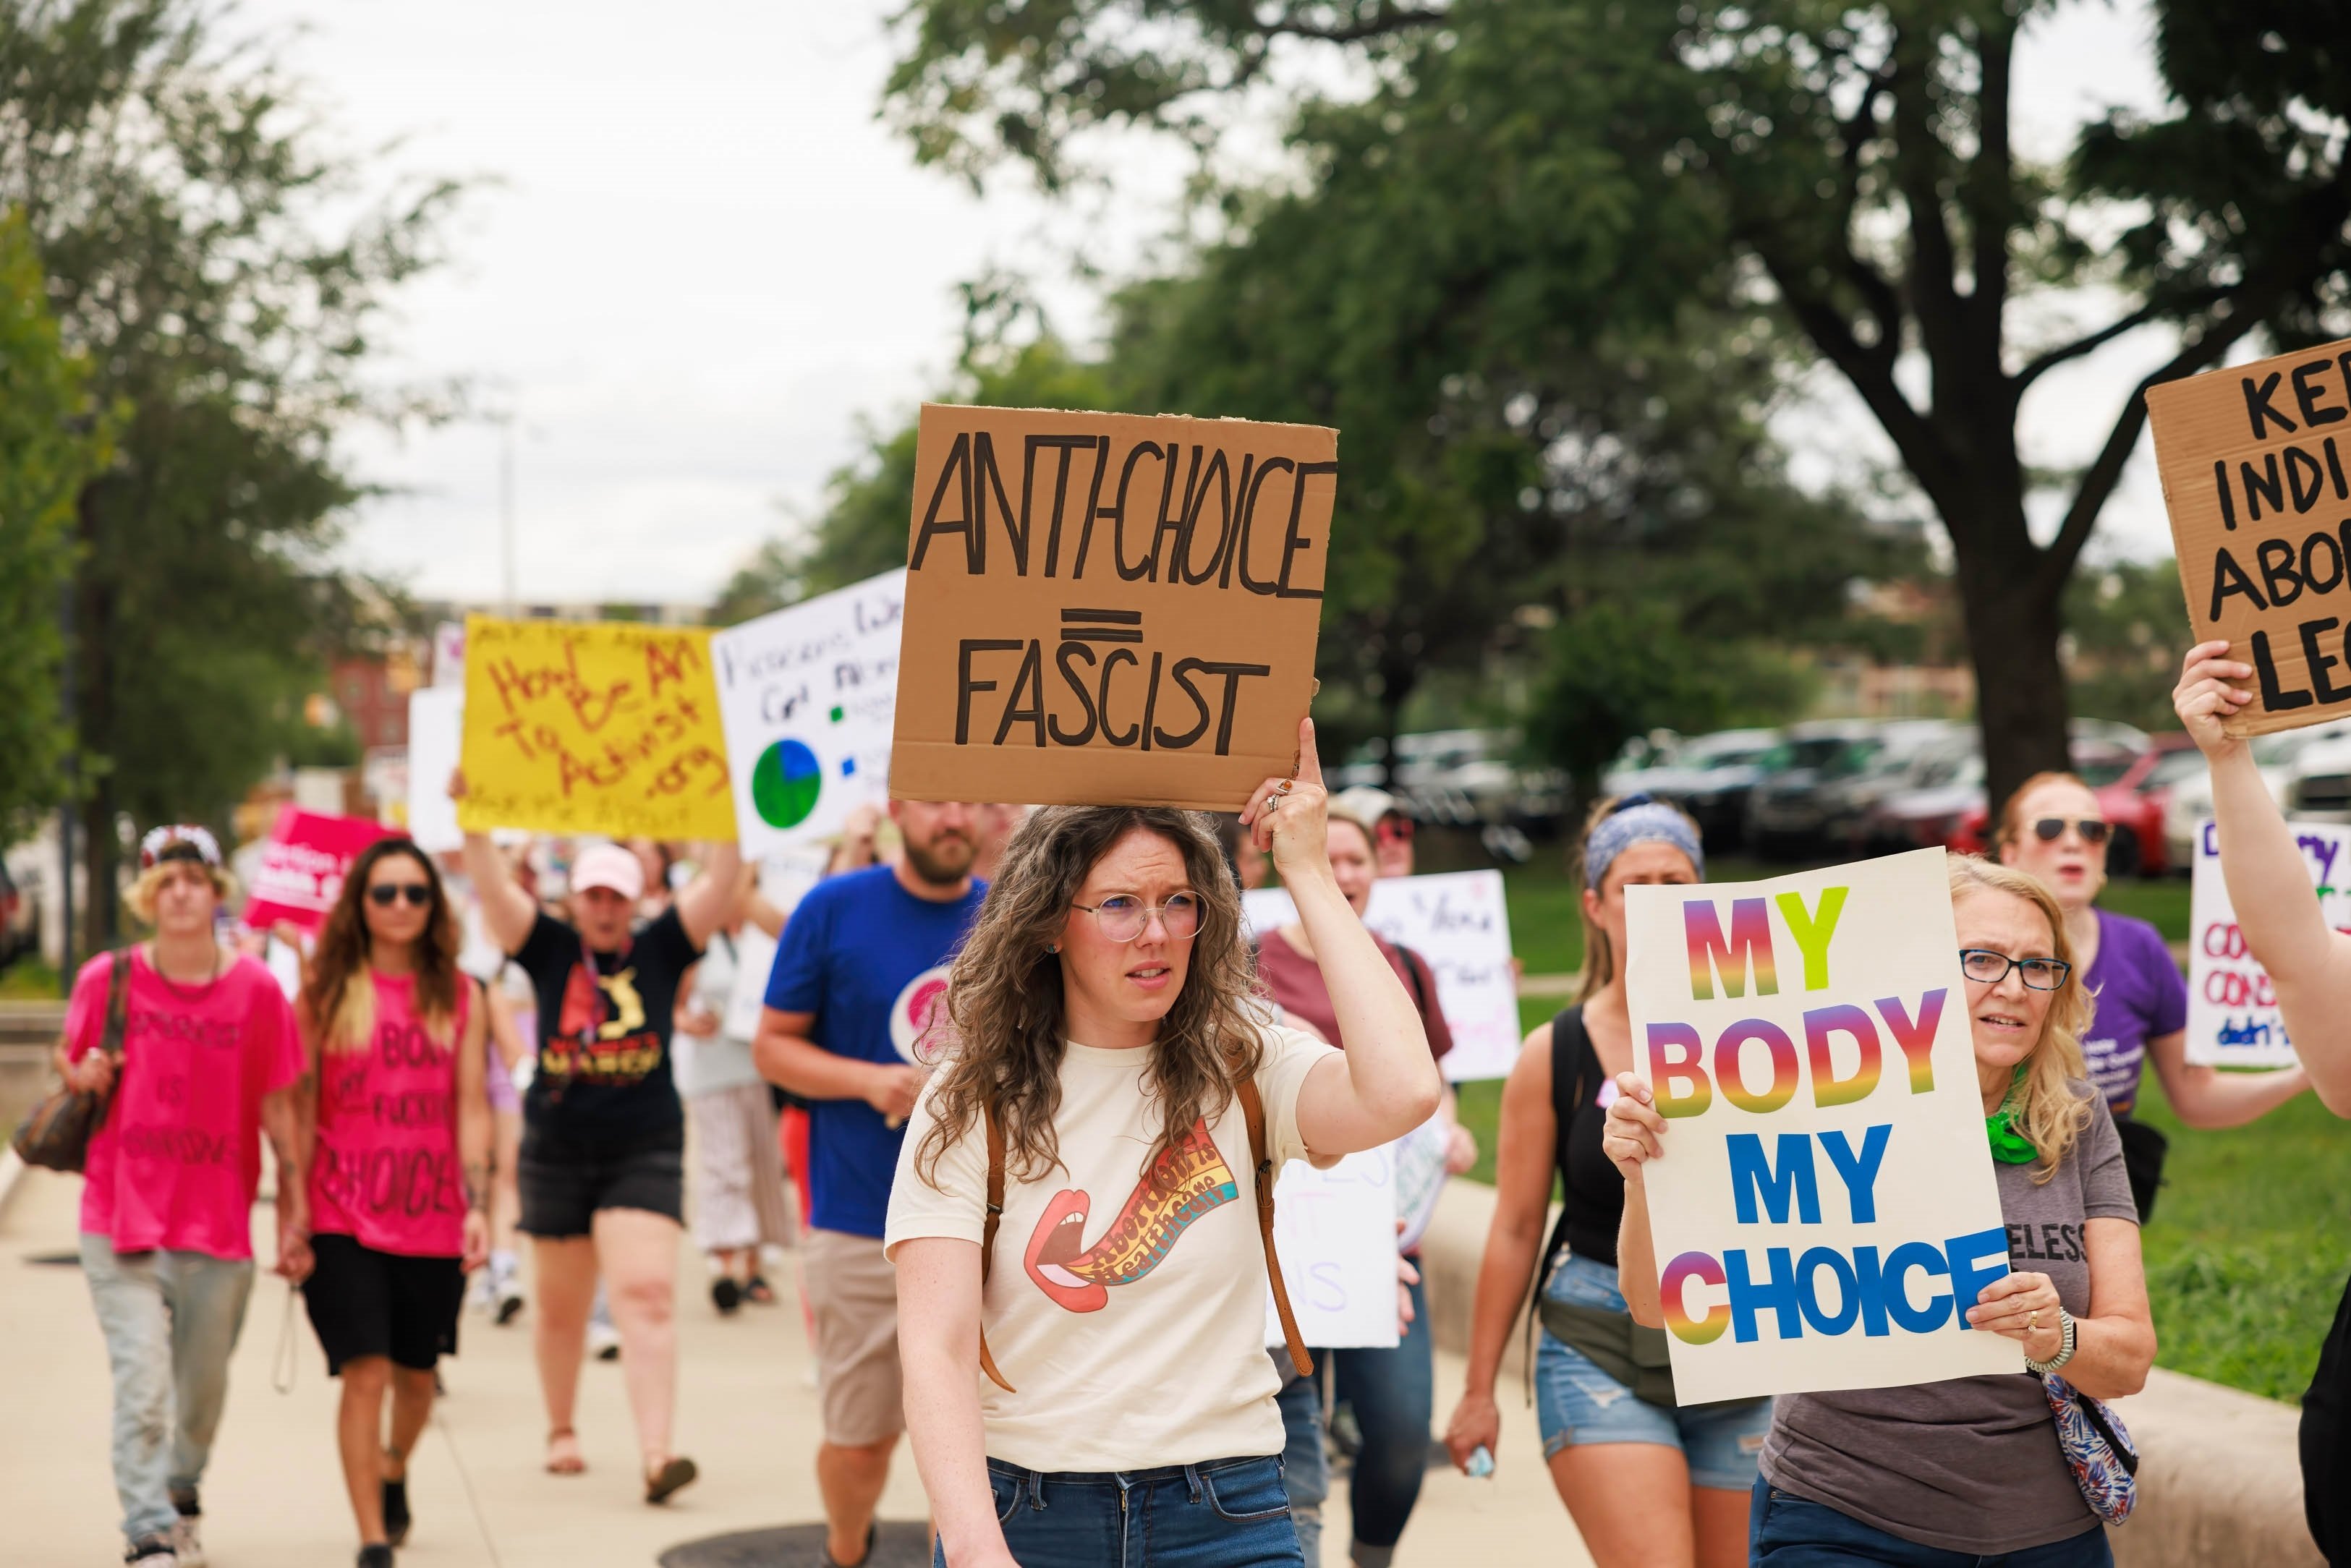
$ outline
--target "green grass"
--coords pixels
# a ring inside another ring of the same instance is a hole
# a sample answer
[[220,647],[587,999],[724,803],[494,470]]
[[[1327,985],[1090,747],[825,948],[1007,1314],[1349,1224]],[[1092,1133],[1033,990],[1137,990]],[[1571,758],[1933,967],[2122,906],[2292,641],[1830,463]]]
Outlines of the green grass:
[[58,972],[36,957],[26,957],[0,969],[0,999],[12,1000],[57,999],[63,996]]

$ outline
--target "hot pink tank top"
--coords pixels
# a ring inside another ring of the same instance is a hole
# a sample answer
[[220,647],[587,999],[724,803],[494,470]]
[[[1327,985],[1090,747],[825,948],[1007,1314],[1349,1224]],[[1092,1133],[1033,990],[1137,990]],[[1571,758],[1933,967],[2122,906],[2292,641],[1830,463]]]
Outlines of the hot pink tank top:
[[314,1231],[348,1235],[375,1250],[411,1256],[461,1255],[465,1202],[456,1137],[457,1043],[465,1037],[471,988],[460,981],[455,1026],[447,1044],[435,1042],[415,1013],[411,977],[375,975],[376,1023],[368,1051],[323,1051],[319,1059],[319,1119],[311,1179]]

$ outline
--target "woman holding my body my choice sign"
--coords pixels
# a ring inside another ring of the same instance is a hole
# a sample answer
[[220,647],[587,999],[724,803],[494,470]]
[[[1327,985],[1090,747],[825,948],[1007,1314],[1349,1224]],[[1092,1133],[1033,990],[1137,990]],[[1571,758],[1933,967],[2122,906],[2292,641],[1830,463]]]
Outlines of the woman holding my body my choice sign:
[[[2089,1003],[2074,977],[2061,909],[2043,884],[2005,866],[1953,858],[1949,883],[1988,1139],[2013,1261],[2032,1264],[1985,1286],[1966,1315],[1970,1326],[2017,1341],[2034,1371],[2056,1374],[2093,1399],[2118,1398],[2141,1388],[2155,1352],[2134,1207],[2112,1118],[2085,1075],[2078,1037]],[[1878,1562],[1907,1568],[2091,1568],[2112,1562],[2102,1527],[2068,1466],[2042,1382],[2020,1372],[1898,1387],[1784,1395],[1778,1399],[1750,1511],[1750,1563],[1769,1568]],[[1643,1167],[1667,1152],[1667,1128],[1648,1085],[1628,1071],[1610,1112],[1604,1147],[1626,1177],[1619,1255],[1623,1290],[1636,1321],[1664,1323]]]

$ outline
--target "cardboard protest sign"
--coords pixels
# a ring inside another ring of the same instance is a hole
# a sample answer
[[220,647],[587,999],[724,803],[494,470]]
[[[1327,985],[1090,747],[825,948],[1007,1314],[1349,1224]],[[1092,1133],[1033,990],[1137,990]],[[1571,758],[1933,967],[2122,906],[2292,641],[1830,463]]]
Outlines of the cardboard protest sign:
[[2255,701],[2222,725],[2231,735],[2248,736],[2296,727],[2351,713],[2351,580],[2346,577],[2351,553],[2351,339],[2154,386],[2146,393],[2158,464],[2195,639],[2227,639],[2231,656],[2255,666]]
[[921,410],[891,787],[901,799],[1147,804],[1237,811],[1263,779],[1290,772],[1311,694],[1337,469],[1335,430],[1236,421],[931,405]]
[[[2231,901],[2221,870],[2216,823],[2208,820],[2199,825],[2193,860],[2186,1060],[2197,1065],[2269,1067],[2292,1065],[2296,1060],[2267,972],[2250,953]],[[2351,934],[2351,827],[2299,821],[2290,823],[2328,926]]]
[[903,568],[714,634],[710,653],[734,780],[735,812],[743,850],[749,857],[838,832],[853,806],[886,800],[906,575]]
[[390,834],[384,825],[369,819],[324,815],[288,806],[281,810],[256,871],[242,920],[247,926],[263,931],[283,920],[306,932],[318,932],[339,894],[352,859],[367,845]]
[[1653,1086],[1669,1130],[1646,1176],[1677,1399],[1684,1405],[1791,1392],[1896,1385],[2022,1370],[2018,1343],[1967,1327],[1963,1315],[1983,1287],[2010,1272],[2005,1230],[1986,1135],[1943,851],[1928,850],[1752,883],[1627,887],[1627,985],[1635,1071]]
[[468,795],[458,806],[458,821],[467,831],[504,826],[552,833],[596,833],[671,840],[729,840],[736,832],[728,767],[705,630],[632,624],[506,621],[477,615],[467,618],[463,759]]
[[459,850],[464,842],[455,803],[448,795],[449,778],[460,764],[465,693],[461,687],[434,686],[417,690],[410,695],[408,733],[409,757],[406,828],[410,837],[423,849],[436,853]]
[[[1286,1163],[1276,1183],[1275,1242],[1294,1314],[1307,1345],[1319,1348],[1394,1347],[1396,1343],[1396,1199],[1392,1156],[1385,1149],[1349,1155],[1330,1170],[1319,1172],[1300,1160]],[[1269,1287],[1266,1308],[1266,1344],[1280,1345],[1284,1338]]]
[[[1440,1063],[1453,1082],[1507,1076],[1517,1058],[1521,1039],[1502,877],[1499,871],[1486,870],[1376,881],[1364,916],[1366,926],[1390,942],[1415,949],[1426,960],[1437,979],[1437,1004],[1453,1035],[1454,1048]],[[1242,895],[1247,924],[1260,941],[1296,917],[1290,896],[1279,889],[1252,889]]]

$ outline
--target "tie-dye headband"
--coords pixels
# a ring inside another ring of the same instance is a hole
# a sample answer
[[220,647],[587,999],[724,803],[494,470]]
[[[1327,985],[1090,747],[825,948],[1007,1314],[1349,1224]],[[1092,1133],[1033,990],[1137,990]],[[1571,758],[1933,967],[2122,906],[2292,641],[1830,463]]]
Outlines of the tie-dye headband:
[[1685,852],[1701,881],[1704,875],[1704,856],[1697,832],[1683,813],[1645,793],[1635,793],[1622,800],[1611,813],[1592,829],[1585,845],[1584,864],[1587,886],[1595,890],[1601,885],[1612,862],[1625,850],[1637,843],[1653,841],[1668,843]]

